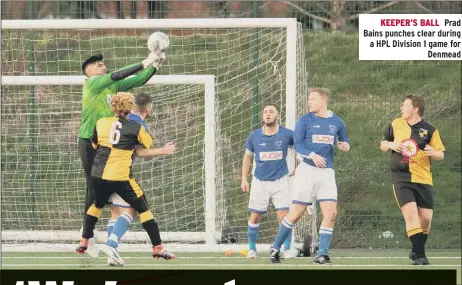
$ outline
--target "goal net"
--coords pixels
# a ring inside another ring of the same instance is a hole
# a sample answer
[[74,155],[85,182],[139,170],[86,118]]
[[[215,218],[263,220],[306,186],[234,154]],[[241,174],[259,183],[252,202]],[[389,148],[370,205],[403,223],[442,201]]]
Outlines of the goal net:
[[[307,77],[301,28],[295,19],[174,19],[166,20],[72,20],[2,21],[2,53],[1,158],[2,165],[1,188],[2,240],[4,250],[19,250],[23,244],[27,250],[68,250],[78,239],[83,220],[85,181],[77,148],[77,139],[80,116],[83,77],[80,70],[81,63],[92,54],[102,53],[107,67],[112,70],[140,61],[147,56],[147,38],[153,31],[162,31],[169,35],[171,45],[163,66],[147,85],[134,89],[133,93],[146,92],[154,99],[152,115],[147,119],[149,130],[158,147],[171,140],[176,142],[178,151],[176,155],[148,160],[137,160],[134,167],[135,176],[146,193],[149,205],[159,225],[164,243],[180,244],[179,250],[220,250],[219,244],[242,247],[246,243],[248,194],[240,191],[241,164],[245,139],[252,130],[260,126],[262,105],[266,103],[275,103],[282,112],[281,124],[293,129],[297,118],[306,111]],[[266,247],[273,241],[279,223],[271,205],[268,214],[261,222],[259,239],[260,247]],[[124,239],[121,248],[149,250],[147,237],[139,223],[135,222]],[[295,241],[300,243],[312,224],[309,216],[296,226]],[[97,227],[97,238],[104,240],[109,213],[105,209]],[[292,152],[288,160],[291,169],[294,165],[294,156]]]

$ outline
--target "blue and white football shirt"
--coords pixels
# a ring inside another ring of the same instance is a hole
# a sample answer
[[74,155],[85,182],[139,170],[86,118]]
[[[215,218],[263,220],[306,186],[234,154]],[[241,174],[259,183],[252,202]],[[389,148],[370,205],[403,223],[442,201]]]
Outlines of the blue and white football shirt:
[[[296,153],[306,156],[313,152],[325,158],[326,160],[326,168],[333,168],[334,152],[334,147],[337,139],[341,142],[345,142],[349,143],[345,125],[342,119],[336,115],[326,118],[316,116],[314,113],[311,112],[304,115],[297,121],[294,133],[294,145]],[[316,167],[312,160],[304,157],[304,162],[312,166]]]
[[260,128],[250,133],[245,143],[245,147],[247,152],[255,154],[255,158],[256,166],[254,175],[257,179],[265,181],[273,181],[279,179],[288,174],[288,168],[286,159],[289,146],[293,146],[293,131],[282,126],[278,126],[278,130],[274,135],[268,136],[263,133],[264,128]]
[[[132,111],[133,112],[129,114],[128,119],[130,121],[134,121],[139,123],[145,128],[146,132],[148,132],[148,128],[147,125],[140,115]],[[135,163],[136,155],[134,151],[132,158],[132,163]]]
[[140,123],[145,128],[146,132],[148,132],[148,128],[147,125],[140,115],[134,112],[133,112],[129,114],[128,119],[130,121],[134,121]]

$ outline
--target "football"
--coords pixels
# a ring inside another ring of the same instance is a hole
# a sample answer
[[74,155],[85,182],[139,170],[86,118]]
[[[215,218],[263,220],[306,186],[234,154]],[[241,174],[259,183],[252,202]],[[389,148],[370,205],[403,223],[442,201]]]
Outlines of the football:
[[161,32],[154,32],[149,36],[148,41],[148,48],[151,52],[155,52],[159,54],[166,51],[165,50],[169,48],[170,44],[168,36],[165,33]]

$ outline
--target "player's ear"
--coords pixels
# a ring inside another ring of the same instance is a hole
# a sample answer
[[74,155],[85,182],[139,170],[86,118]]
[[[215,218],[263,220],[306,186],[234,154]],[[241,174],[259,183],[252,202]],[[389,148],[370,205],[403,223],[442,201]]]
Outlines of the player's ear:
[[89,66],[87,65],[83,71],[84,75],[88,77],[90,77],[88,73],[89,71]]
[[85,74],[87,77],[91,77],[93,75],[92,72],[93,69],[96,64],[97,63],[90,63],[92,64],[88,64],[85,69]]

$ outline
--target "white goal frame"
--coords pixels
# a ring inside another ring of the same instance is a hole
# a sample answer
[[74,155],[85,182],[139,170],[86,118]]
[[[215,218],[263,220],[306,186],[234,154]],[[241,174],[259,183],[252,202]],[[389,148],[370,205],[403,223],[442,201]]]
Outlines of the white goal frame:
[[[221,237],[221,231],[217,230],[216,225],[216,187],[215,183],[216,179],[216,118],[216,79],[214,75],[155,75],[145,85],[203,85],[205,93],[205,132],[204,145],[205,195],[204,207],[205,225],[205,232],[161,232],[161,239],[166,242],[184,241],[197,242],[204,242],[208,244],[215,244]],[[83,86],[86,76],[3,76],[1,79],[1,86],[36,86],[45,85],[49,86],[54,85],[65,86],[78,85]],[[73,231],[21,231],[7,230],[2,232],[2,242],[40,240],[51,242],[56,241],[79,240],[80,234],[79,230]],[[144,241],[149,239],[145,232],[134,232],[128,231],[124,237],[124,241]],[[95,233],[97,240],[105,240],[107,237],[107,233]]]
[[[297,110],[297,18],[216,18],[196,19],[107,19],[63,20],[2,20],[1,30],[62,30],[141,29],[204,29],[209,28],[213,29],[250,28],[286,28],[286,48],[285,115],[286,119],[285,126],[290,129],[295,129]],[[238,249],[243,244],[217,246],[222,234],[216,231],[215,190],[215,124],[214,111],[215,106],[213,100],[216,93],[214,75],[195,76],[191,75],[182,75],[177,78],[188,78],[192,80],[187,84],[199,84],[197,80],[207,80],[206,86],[206,136],[205,140],[206,150],[205,154],[206,192],[206,231],[199,233],[186,232],[178,233],[161,233],[161,238],[166,241],[182,239],[187,235],[189,241],[205,241],[206,245],[192,244],[196,251],[200,246],[202,251],[215,251],[223,246]],[[82,76],[3,76],[1,85],[24,85],[27,79],[31,85],[38,85],[46,83],[48,85],[64,85],[68,83],[77,82],[81,85],[83,81]],[[29,240],[23,231],[7,231],[8,237],[2,232],[2,241],[18,241],[23,237]],[[161,84],[160,80],[175,80],[176,75],[161,76],[156,74],[147,84]],[[289,172],[295,167],[295,153],[290,149],[287,158]],[[135,234],[140,236],[131,236],[135,233],[127,232],[125,240],[146,240],[145,232]],[[3,250],[10,250],[21,251],[21,246],[3,244]],[[64,237],[57,235],[53,237],[47,236],[42,239],[49,242],[52,237],[63,241]],[[71,235],[65,236],[74,240],[79,237],[79,233],[72,233],[65,231]],[[269,245],[258,244],[258,249],[268,249]],[[53,246],[48,246],[48,250],[56,251],[55,243]],[[179,246],[182,252],[186,250],[183,246]],[[124,251],[124,243],[119,250]],[[213,97],[207,94],[211,94],[213,89]],[[30,247],[23,250],[30,251]],[[174,84],[182,84],[178,81]]]
[[[297,22],[296,18],[209,18],[205,19],[109,19],[61,20],[3,20],[1,30],[55,30],[72,29],[76,30],[101,29],[164,29],[186,28],[188,29],[211,28],[287,28],[286,39],[286,119],[285,124],[287,128],[294,129],[296,121],[296,102],[297,68]],[[295,163],[295,156],[293,152],[290,156],[290,167],[293,167]]]

